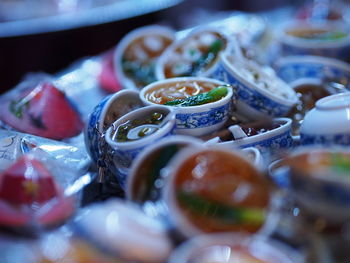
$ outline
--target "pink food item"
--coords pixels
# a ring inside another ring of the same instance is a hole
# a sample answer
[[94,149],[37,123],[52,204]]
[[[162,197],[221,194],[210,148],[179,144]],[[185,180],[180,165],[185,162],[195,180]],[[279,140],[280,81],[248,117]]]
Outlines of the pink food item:
[[26,155],[24,155],[0,175],[0,226],[24,226],[32,224],[47,225],[52,225],[57,224],[70,216],[74,210],[74,197],[64,197],[61,189],[56,183],[50,172],[40,161]]
[[60,140],[60,139],[69,138],[77,135],[82,131],[84,124],[78,112],[77,111],[67,98],[64,93],[57,88],[50,82],[42,82],[32,89],[26,90],[17,97],[9,97],[0,107],[0,119],[8,125],[17,130],[23,132],[48,138]]
[[104,57],[103,55],[101,64],[102,68],[100,73],[98,77],[99,83],[101,88],[110,93],[114,93],[122,89],[122,87],[120,83],[115,74],[113,58],[113,52],[109,52]]

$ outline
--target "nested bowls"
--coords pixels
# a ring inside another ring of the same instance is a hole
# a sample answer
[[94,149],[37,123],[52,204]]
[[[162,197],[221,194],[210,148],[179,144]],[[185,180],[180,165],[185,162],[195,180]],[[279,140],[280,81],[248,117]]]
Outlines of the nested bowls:
[[[159,105],[161,104],[176,112],[176,133],[186,135],[198,136],[210,133],[217,130],[222,127],[229,118],[232,102],[233,93],[232,88],[225,83],[214,79],[197,77],[185,77],[181,78],[175,78],[163,80],[160,80],[149,85],[140,91],[140,99],[147,105]],[[205,101],[199,105],[188,106],[176,105],[164,105],[167,103],[177,99],[184,99],[207,92],[209,92],[219,87],[223,87],[227,90],[218,97],[212,96],[210,100]]]
[[285,116],[288,112],[298,101],[295,91],[287,84],[272,72],[267,73],[267,72],[255,63],[246,59],[232,56],[225,54],[221,54],[219,65],[213,75],[214,78],[224,81],[232,85],[236,94],[236,114],[242,118],[253,120],[258,120],[263,118],[280,117]]
[[173,134],[175,127],[175,113],[170,109],[161,105],[154,105],[152,106],[147,106],[133,111],[117,119],[107,130],[105,135],[105,139],[111,150],[109,155],[112,159],[111,169],[117,176],[122,187],[124,188],[131,164],[134,159],[144,148],[153,144],[160,139]]
[[270,191],[269,184],[249,160],[239,151],[225,150],[211,145],[210,148],[193,146],[183,150],[176,155],[169,165],[169,172],[163,192],[163,197],[170,213],[170,219],[176,228],[186,237],[190,237],[201,233],[216,232],[222,232],[247,231],[254,232],[259,230],[264,224],[268,209],[270,197]]

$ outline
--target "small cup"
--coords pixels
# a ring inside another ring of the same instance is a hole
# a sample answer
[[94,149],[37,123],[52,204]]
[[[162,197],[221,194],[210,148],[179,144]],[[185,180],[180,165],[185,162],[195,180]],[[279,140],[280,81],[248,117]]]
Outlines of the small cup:
[[[212,74],[214,78],[224,81],[232,85],[236,94],[236,109],[235,113],[243,119],[254,120],[259,120],[263,118],[280,117],[285,116],[292,107],[299,101],[294,90],[282,80],[276,76],[272,70],[266,71],[253,62],[243,58],[229,56],[226,54],[221,54],[219,64],[214,73]],[[258,82],[256,79],[256,75],[260,76]]]
[[325,97],[316,102],[316,107],[307,113],[301,126],[300,131],[300,143],[303,145],[312,145],[316,144],[327,145],[350,145],[350,118],[349,114],[350,108],[350,93],[346,92]]
[[[119,79],[125,88],[138,90],[150,83],[156,80],[154,67],[158,64],[158,58],[163,52],[175,39],[175,32],[171,29],[167,27],[158,25],[153,25],[149,26],[145,26],[134,30],[127,34],[117,45],[114,56],[115,72],[117,79]],[[134,60],[125,61],[128,58]],[[126,64],[128,68],[124,68]]]
[[[157,106],[149,106],[135,110],[123,116],[114,122],[111,127],[106,130],[105,140],[111,149],[110,156],[112,159],[113,166],[109,169],[114,172],[118,178],[120,185],[124,188],[131,164],[135,158],[144,148],[153,144],[160,139],[172,135],[175,127],[175,115],[172,109],[159,105]],[[113,139],[116,129],[121,125],[133,120],[143,120],[148,115],[155,112],[158,112],[166,115],[161,124],[159,124],[156,131],[144,137],[131,141],[119,142]]]
[[156,75],[158,79],[173,78],[187,76],[195,76],[210,77],[212,72],[216,70],[215,69],[219,60],[219,56],[221,53],[234,51],[235,52],[240,52],[237,43],[234,38],[227,35],[220,29],[217,27],[212,27],[204,26],[193,30],[183,38],[176,41],[166,49],[164,53],[160,57],[156,67]]
[[350,64],[337,59],[318,56],[296,56],[291,56],[283,57],[277,60],[274,66],[279,77],[291,85],[293,86],[297,85],[293,82],[300,81],[306,82],[311,81],[315,81],[315,80],[328,82],[333,81],[345,85],[349,83],[350,77]]
[[102,136],[109,126],[117,119],[129,112],[133,110],[138,108],[143,107],[143,103],[139,98],[139,94],[137,91],[129,90],[122,90],[114,94],[106,97],[94,108],[94,109],[90,115],[84,130],[85,145],[88,152],[92,160],[97,164],[99,159],[101,156],[104,141]]
[[279,33],[278,39],[280,46],[280,52],[282,56],[297,55],[313,55],[327,57],[331,57],[345,60],[349,58],[350,42],[349,29],[338,23],[333,23],[329,22],[325,23],[304,23],[300,22],[298,23],[293,23],[285,26]]
[[255,135],[240,138],[235,140],[225,142],[221,142],[218,144],[223,144],[227,148],[235,148],[239,147],[240,148],[255,147],[260,151],[264,158],[269,160],[273,160],[279,157],[283,152],[289,150],[293,147],[293,138],[291,134],[291,119],[287,118],[276,118],[272,120],[272,127],[277,127]]
[[[202,233],[213,232],[222,232],[245,231],[254,232],[261,229],[266,219],[270,198],[269,186],[268,182],[246,156],[239,150],[233,151],[211,146],[209,147],[192,147],[185,148],[175,156],[169,164],[168,175],[163,192],[163,197],[168,209],[172,223],[184,237],[191,237]],[[243,199],[237,198],[232,198],[242,186],[249,190]],[[235,218],[239,214],[242,220]],[[255,200],[250,202],[247,200]]]
[[184,263],[190,263],[194,262],[198,263],[221,262],[254,262],[269,263],[273,262],[286,263],[301,263],[305,262],[302,254],[296,250],[277,241],[258,235],[252,235],[233,233],[223,233],[219,234],[211,234],[198,236],[187,241],[174,250],[169,259],[168,263],[175,263],[179,262]]
[[175,78],[157,81],[147,86],[140,91],[140,99],[147,105],[160,105],[147,99],[149,93],[155,90],[164,89],[163,93],[173,88],[185,87],[191,85],[193,89],[198,89],[198,93],[203,93],[202,88],[206,88],[209,90],[219,86],[227,85],[228,92],[224,97],[216,101],[200,105],[184,107],[180,106],[167,106],[169,109],[176,110],[176,133],[186,135],[199,136],[210,133],[219,129],[223,126],[228,119],[230,114],[233,93],[232,88],[225,83],[214,79],[195,77],[185,77],[181,78]]

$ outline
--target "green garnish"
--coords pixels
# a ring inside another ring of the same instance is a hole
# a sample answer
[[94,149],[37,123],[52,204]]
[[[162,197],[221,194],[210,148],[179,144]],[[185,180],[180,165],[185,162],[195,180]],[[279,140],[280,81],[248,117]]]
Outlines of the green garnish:
[[343,32],[335,31],[334,32],[330,32],[318,33],[301,35],[300,37],[303,38],[308,39],[325,40],[336,40],[344,38],[348,35],[347,34]]
[[11,101],[9,105],[9,111],[13,114],[18,118],[22,118],[23,117],[23,113],[24,107],[28,107],[29,105],[29,101],[25,102],[27,103],[22,103],[22,100],[24,99],[22,99],[18,101]]
[[155,67],[154,63],[143,64],[137,61],[130,61],[125,58],[123,58],[122,63],[122,67],[125,73],[131,77],[139,87],[143,87],[155,81],[156,81],[155,72]]
[[331,155],[331,167],[335,172],[343,174],[350,174],[350,158],[349,158],[344,155],[335,153]]
[[230,86],[219,86],[207,92],[203,93],[183,99],[179,99],[171,101],[166,102],[164,105],[175,106],[186,106],[184,107],[191,106],[195,106],[205,104],[211,102],[217,101],[226,96],[228,92],[228,87]]
[[191,193],[183,191],[179,191],[177,194],[177,198],[181,205],[185,207],[195,213],[201,216],[216,218],[228,223],[232,224],[247,223],[256,225],[260,225],[264,222],[265,218],[265,210],[260,208],[249,208],[233,207],[210,200],[195,193]]

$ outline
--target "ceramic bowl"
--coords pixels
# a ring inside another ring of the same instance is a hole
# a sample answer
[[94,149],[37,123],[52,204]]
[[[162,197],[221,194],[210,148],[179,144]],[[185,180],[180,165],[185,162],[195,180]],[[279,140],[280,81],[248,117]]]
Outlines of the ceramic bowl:
[[335,147],[321,148],[317,147],[308,147],[298,149],[288,156],[284,162],[290,175],[290,184],[293,195],[299,206],[305,209],[306,213],[315,217],[321,217],[332,223],[342,223],[350,219],[350,181],[348,177],[350,164],[350,153],[347,148]]
[[[106,132],[105,139],[111,150],[109,154],[112,160],[113,166],[109,169],[114,172],[118,178],[120,183],[123,188],[125,187],[126,179],[133,160],[145,147],[152,145],[157,141],[162,138],[172,135],[175,128],[175,115],[173,111],[167,107],[161,105],[155,106],[149,106],[135,110],[123,116],[114,122],[111,127],[108,128]],[[118,141],[117,136],[120,126],[136,120],[144,120],[147,115],[147,119],[151,114],[156,112],[163,114],[164,118],[153,133],[147,135],[133,140],[125,141]]]
[[149,217],[136,205],[121,199],[111,199],[106,202],[91,205],[81,210],[73,223],[78,233],[83,235],[84,239],[89,241],[115,256],[123,262],[131,262],[156,263],[165,262],[171,251],[173,246],[167,235],[167,230],[165,225],[158,220]]
[[[253,62],[248,60],[222,54],[220,57],[220,62],[215,72],[212,74],[214,78],[224,81],[232,85],[237,96],[236,100],[236,109],[235,114],[239,115],[241,118],[251,120],[259,120],[263,118],[280,117],[286,115],[291,108],[299,101],[293,89],[282,80],[276,76],[270,68],[269,73]],[[256,80],[256,75],[259,75],[259,81]]]
[[148,147],[137,156],[130,170],[130,174],[127,179],[126,188],[126,198],[132,201],[143,204],[148,201],[157,202],[161,197],[161,190],[164,184],[166,173],[164,173],[164,169],[177,152],[186,147],[193,145],[200,145],[204,142],[200,140],[189,136],[176,135],[170,136]]
[[117,119],[127,113],[133,110],[138,108],[143,107],[143,103],[139,98],[139,94],[137,91],[127,90],[122,90],[114,94],[106,97],[94,108],[94,109],[90,115],[85,127],[84,133],[85,143],[86,148],[91,158],[96,164],[101,156],[103,146],[104,142],[103,138],[101,137],[110,125]]
[[280,56],[299,55],[313,55],[327,57],[331,57],[346,60],[349,58],[350,42],[350,36],[348,28],[341,24],[328,22],[329,23],[304,23],[301,22],[297,23],[293,23],[285,26],[279,34],[278,39],[280,46]]
[[[219,144],[227,148],[235,149],[239,147],[240,148],[255,147],[260,151],[264,158],[271,161],[277,158],[281,155],[286,151],[290,150],[293,146],[293,138],[291,134],[291,119],[287,118],[274,118],[271,123],[267,121],[267,124],[275,128],[257,134],[245,137],[240,138],[230,141],[223,142],[219,142]],[[245,125],[248,127],[250,125]]]
[[279,77],[292,85],[296,85],[292,83],[299,80],[306,81],[312,80],[310,81],[318,80],[327,82],[332,81],[346,85],[350,80],[350,64],[337,59],[317,56],[286,56],[288,57],[283,57],[277,60],[274,66]]
[[[214,79],[198,77],[185,77],[181,78],[175,78],[163,80],[160,80],[149,85],[140,91],[140,99],[147,105],[160,105],[147,99],[149,93],[159,89],[165,90],[160,94],[165,94],[171,92],[173,93],[172,89],[182,89],[182,87],[189,87],[188,91],[197,90],[202,87],[208,88],[210,90],[219,86],[226,85],[228,90],[227,94],[222,98],[216,101],[200,105],[187,107],[177,106],[167,106],[169,109],[176,110],[176,133],[186,135],[199,136],[210,133],[219,129],[223,126],[228,119],[230,114],[233,93],[232,88],[225,83]],[[183,93],[183,91],[179,91],[179,93]],[[203,93],[200,90],[199,93]]]
[[236,40],[231,36],[226,35],[222,30],[217,27],[212,27],[204,26],[195,29],[187,34],[186,36],[176,41],[170,46],[166,50],[160,57],[156,67],[156,75],[158,79],[173,78],[187,76],[195,76],[210,77],[212,72],[216,70],[215,69],[219,60],[219,54],[226,52],[240,52]]
[[350,110],[350,93],[346,92],[325,97],[317,101],[315,108],[308,112],[305,117],[300,129],[300,143],[303,145],[319,144],[324,145],[350,145],[350,118],[349,114]]
[[[203,233],[213,232],[258,231],[264,224],[267,214],[270,197],[269,183],[246,156],[239,150],[233,151],[211,146],[209,147],[196,147],[192,146],[184,149],[177,154],[169,164],[168,174],[163,191],[163,197],[169,211],[169,218],[176,229],[185,237],[191,237]],[[238,198],[240,188],[250,189],[242,198]]]
[[114,56],[115,70],[116,77],[117,77],[125,88],[138,90],[150,83],[156,80],[155,73],[155,66],[159,57],[163,52],[175,39],[175,32],[171,29],[167,27],[158,25],[152,25],[135,29],[123,37],[116,47]]
[[173,251],[168,262],[173,263],[181,262],[184,263],[198,263],[221,262],[229,263],[238,262],[274,263],[300,263],[305,262],[303,257],[300,252],[282,244],[276,240],[272,240],[262,236],[256,235],[224,233],[218,234],[202,235],[191,239],[182,244]]

